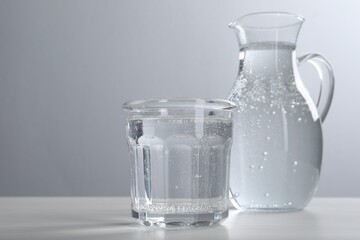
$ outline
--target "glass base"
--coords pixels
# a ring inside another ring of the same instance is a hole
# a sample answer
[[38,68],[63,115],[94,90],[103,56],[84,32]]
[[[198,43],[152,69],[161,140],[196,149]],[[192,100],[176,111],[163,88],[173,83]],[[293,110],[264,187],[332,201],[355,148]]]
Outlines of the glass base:
[[169,228],[179,228],[190,227],[211,226],[216,225],[224,221],[228,216],[228,210],[221,212],[222,211],[210,213],[200,213],[178,214],[162,214],[154,213],[138,212],[132,209],[132,217],[136,219],[140,223],[145,226],[153,226]]

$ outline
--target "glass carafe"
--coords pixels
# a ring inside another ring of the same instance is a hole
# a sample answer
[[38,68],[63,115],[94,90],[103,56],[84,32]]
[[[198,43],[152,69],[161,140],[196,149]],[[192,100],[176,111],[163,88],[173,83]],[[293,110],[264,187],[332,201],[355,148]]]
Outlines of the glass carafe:
[[[234,118],[234,128],[231,160],[230,181],[231,201],[236,208],[247,210],[289,211],[303,209],[310,201],[317,187],[321,167],[323,142],[322,137],[322,125],[330,106],[334,88],[334,80],[331,67],[324,57],[318,54],[307,54],[297,59],[295,50],[298,33],[304,20],[302,17],[288,13],[251,13],[229,24],[236,33],[240,48],[240,64],[238,76],[228,99],[238,105],[238,110]],[[315,104],[300,78],[298,66],[306,62],[312,64],[317,70],[321,83],[319,98]]]

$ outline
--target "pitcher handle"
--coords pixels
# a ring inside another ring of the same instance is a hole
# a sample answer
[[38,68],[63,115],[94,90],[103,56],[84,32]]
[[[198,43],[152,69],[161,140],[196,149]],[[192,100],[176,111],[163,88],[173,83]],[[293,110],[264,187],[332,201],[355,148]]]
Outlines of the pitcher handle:
[[332,68],[330,64],[322,55],[315,53],[310,53],[302,56],[298,58],[298,64],[299,66],[307,62],[314,66],[317,71],[319,77],[321,81],[319,97],[317,103],[317,108],[320,115],[321,121],[324,122],[330,107],[332,101],[334,90],[334,76]]

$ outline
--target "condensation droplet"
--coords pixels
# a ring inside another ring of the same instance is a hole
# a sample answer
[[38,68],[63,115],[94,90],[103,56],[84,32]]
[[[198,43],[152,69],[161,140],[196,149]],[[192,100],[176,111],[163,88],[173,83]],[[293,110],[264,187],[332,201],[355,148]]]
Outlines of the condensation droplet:
[[201,178],[202,176],[197,174],[196,176],[195,174],[195,178]]
[[265,156],[268,155],[268,152],[264,151],[266,152],[263,152],[264,157]]
[[270,141],[268,140],[272,139],[268,136],[266,138],[266,140]]
[[267,161],[267,158],[265,156],[263,160],[266,161]]
[[300,122],[302,121],[302,118],[298,118],[297,121]]
[[292,202],[288,202],[288,205],[292,205]]
[[266,193],[265,196],[268,197],[271,195],[268,193]]
[[298,162],[296,161],[295,160],[293,164],[295,165],[293,166],[296,166],[298,165]]
[[175,188],[176,189],[180,188],[176,185]]
[[270,127],[270,125],[265,126],[269,129]]
[[250,169],[254,169],[255,167],[255,165],[250,165],[249,167]]
[[233,194],[234,197],[238,197],[239,195],[239,193],[237,192]]
[[296,106],[292,105],[291,104],[291,108],[294,108]]
[[259,166],[259,168],[261,171],[264,167],[265,166]]
[[272,114],[275,115],[276,113],[276,111],[273,111]]

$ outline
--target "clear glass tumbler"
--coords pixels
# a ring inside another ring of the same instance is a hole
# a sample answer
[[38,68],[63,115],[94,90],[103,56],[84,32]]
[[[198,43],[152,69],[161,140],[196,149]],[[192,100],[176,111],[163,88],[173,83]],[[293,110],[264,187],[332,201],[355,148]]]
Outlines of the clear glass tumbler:
[[228,216],[228,194],[229,162],[232,137],[232,111],[235,107],[233,103],[223,100],[195,99],[185,98],[178,99],[161,99],[126,102],[123,107],[127,115],[127,136],[131,162],[131,186],[132,216],[145,226],[155,225],[160,227],[207,226],[219,223]]

